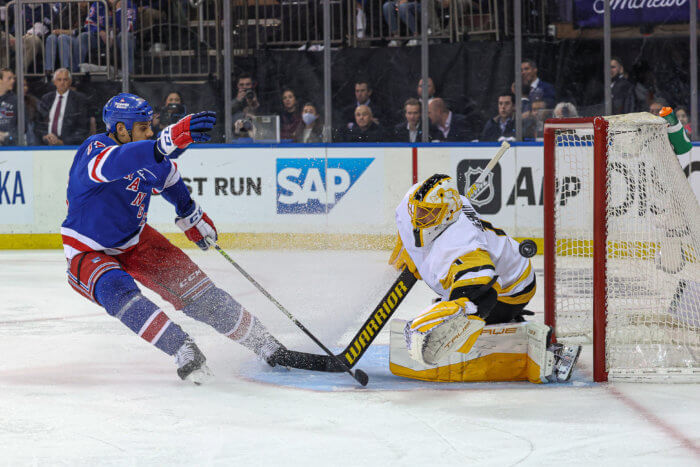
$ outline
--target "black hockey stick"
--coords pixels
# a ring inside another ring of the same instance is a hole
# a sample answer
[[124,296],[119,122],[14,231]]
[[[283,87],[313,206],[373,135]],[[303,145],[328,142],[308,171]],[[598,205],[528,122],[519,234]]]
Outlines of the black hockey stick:
[[[328,354],[328,358],[335,360],[335,364],[342,369],[339,371],[344,371],[351,375],[355,380],[363,386],[366,386],[368,382],[368,375],[363,371],[358,369],[353,372],[349,366],[336,356],[322,343],[304,326],[283,306],[270,294],[249,274],[220,247],[214,242],[209,239],[209,244],[212,246],[250,282],[267,298],[310,338]],[[301,353],[295,352],[294,353],[301,355]],[[293,354],[290,350],[289,354]]]
[[405,267],[401,273],[355,335],[348,346],[340,353],[332,357],[288,350],[287,352],[279,356],[274,363],[294,368],[316,371],[333,372],[346,371],[346,367],[351,368],[357,363],[394,313],[405,297],[419,279]]

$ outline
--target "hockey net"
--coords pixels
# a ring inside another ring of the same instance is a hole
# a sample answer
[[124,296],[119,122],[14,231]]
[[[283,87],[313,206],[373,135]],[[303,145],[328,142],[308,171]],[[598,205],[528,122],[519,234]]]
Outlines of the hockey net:
[[614,379],[700,382],[700,208],[667,137],[665,120],[647,113],[620,116],[548,121],[545,130],[545,321],[554,327],[555,338],[561,341],[589,341],[593,343],[594,381]]

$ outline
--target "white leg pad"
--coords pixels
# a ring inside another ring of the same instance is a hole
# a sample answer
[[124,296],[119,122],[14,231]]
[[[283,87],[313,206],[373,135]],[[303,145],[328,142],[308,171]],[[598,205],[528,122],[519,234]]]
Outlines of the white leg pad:
[[553,372],[555,360],[553,352],[548,350],[548,335],[550,330],[549,326],[540,323],[532,322],[527,322],[528,348],[527,352],[530,360],[529,364],[533,363],[539,367],[539,378],[541,383],[548,383],[548,378]]

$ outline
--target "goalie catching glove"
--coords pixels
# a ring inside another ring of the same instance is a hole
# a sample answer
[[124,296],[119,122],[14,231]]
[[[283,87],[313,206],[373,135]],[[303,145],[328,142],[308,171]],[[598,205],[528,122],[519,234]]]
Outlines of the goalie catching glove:
[[164,155],[169,155],[178,149],[183,149],[195,142],[208,142],[212,137],[207,133],[212,130],[216,122],[216,113],[209,111],[199,113],[187,115],[174,124],[167,126],[159,135],[157,141],[157,147],[160,153]]
[[191,212],[185,216],[176,218],[175,223],[185,234],[189,240],[197,244],[200,249],[207,250],[210,246],[207,239],[211,239],[215,243],[218,238],[216,229],[212,221],[206,213],[204,212],[199,204],[193,201],[193,207]]
[[466,298],[460,298],[455,300],[439,302],[411,321],[407,322],[404,333],[411,357],[422,364],[435,365],[446,355],[457,350],[466,354],[479,336],[485,324],[484,319],[479,316],[475,305]]

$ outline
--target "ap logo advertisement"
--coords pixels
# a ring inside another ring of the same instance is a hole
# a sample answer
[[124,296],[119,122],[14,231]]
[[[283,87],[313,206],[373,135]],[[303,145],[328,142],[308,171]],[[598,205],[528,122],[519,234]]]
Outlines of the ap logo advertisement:
[[331,211],[338,203],[352,188],[373,162],[375,158],[278,158],[276,162],[277,184],[277,214],[325,214]]

